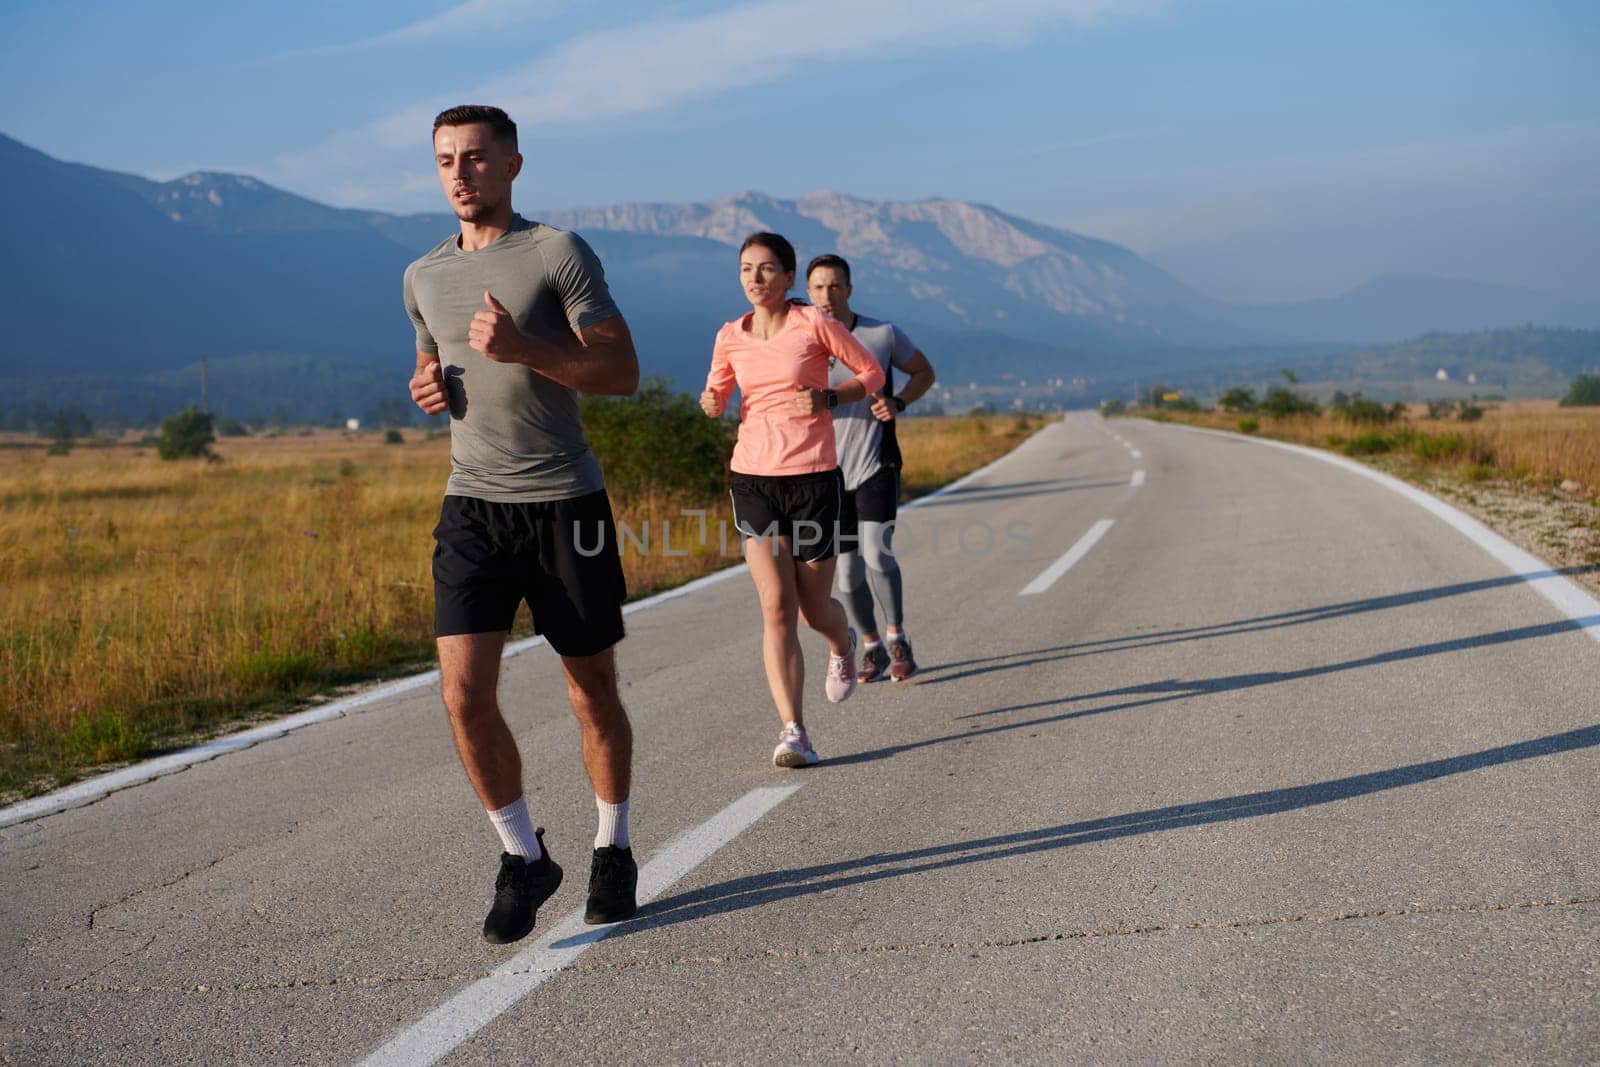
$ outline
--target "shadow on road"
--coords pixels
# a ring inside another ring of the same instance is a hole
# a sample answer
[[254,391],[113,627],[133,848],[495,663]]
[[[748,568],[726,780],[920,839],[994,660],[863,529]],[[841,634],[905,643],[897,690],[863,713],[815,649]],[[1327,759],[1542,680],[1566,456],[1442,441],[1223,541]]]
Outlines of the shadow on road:
[[[1071,479],[1024,482],[956,489],[918,504],[919,508],[943,507],[973,503],[987,503],[1033,496],[1093,489],[1126,487],[1129,483],[1128,477],[1102,474]],[[1098,481],[1085,481],[1086,478],[1115,479]]]
[[1573,619],[1419,645],[1333,664],[1290,671],[1232,675],[1189,681],[1173,679],[1099,692],[1004,707],[957,717],[957,721],[1125,696],[1149,697],[989,727],[972,726],[964,732],[906,742],[901,744],[830,758],[826,764],[834,766],[876,761],[921,748],[988,735],[1053,724],[1094,715],[1258,687],[1424,657],[1500,645],[1600,627],[1600,615]]
[[1014,652],[1001,655],[922,667],[918,686],[935,685],[973,676],[1110,652],[1132,651],[1219,637],[1226,637],[1325,621],[1427,602],[1559,576],[1570,576],[1600,571],[1600,565],[1593,564],[1471,581],[1433,588],[1380,596],[1214,624]]
[[887,879],[1121,838],[1274,814],[1358,797],[1515,762],[1600,746],[1600,724],[1476,752],[1321,782],[1063,824],[1057,826],[896,852],[872,854],[842,861],[752,875],[657,900],[640,911],[637,918],[617,928],[613,936],[686,922],[802,896]]

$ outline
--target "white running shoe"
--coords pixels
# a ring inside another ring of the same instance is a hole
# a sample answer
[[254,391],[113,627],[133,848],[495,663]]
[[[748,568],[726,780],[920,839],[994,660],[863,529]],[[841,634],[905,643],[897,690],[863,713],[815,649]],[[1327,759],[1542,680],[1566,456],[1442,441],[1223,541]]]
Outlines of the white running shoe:
[[825,682],[825,692],[828,700],[835,703],[843,702],[853,693],[857,685],[856,658],[856,634],[852,627],[848,632],[849,638],[849,651],[843,658],[830,653]]
[[814,765],[820,762],[820,758],[812,746],[806,731],[798,725],[791,723],[786,725],[780,735],[780,740],[773,753],[773,762],[775,766],[786,768],[800,768]]

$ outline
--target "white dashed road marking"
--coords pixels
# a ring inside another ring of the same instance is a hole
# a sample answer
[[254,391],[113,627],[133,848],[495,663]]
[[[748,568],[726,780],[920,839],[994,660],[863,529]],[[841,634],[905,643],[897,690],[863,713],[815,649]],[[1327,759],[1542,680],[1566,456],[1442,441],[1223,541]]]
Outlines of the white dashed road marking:
[[1063,575],[1073,566],[1083,558],[1114,524],[1114,520],[1102,519],[1097,522],[1061,557],[1019,592],[1018,596],[1035,595],[1045,592]]

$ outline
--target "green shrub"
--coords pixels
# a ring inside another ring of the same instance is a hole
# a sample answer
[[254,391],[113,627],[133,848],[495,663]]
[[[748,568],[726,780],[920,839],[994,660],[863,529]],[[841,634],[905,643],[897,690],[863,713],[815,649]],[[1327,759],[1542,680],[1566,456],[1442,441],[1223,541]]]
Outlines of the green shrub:
[[229,673],[240,683],[259,689],[272,690],[292,690],[312,680],[318,672],[318,658],[310,651],[288,650],[266,650],[240,658],[231,665]]
[[384,442],[387,444],[403,444],[404,438],[400,431],[396,429],[387,429],[384,435]]
[[1480,406],[1463,401],[1460,405],[1458,413],[1458,419],[1463,422],[1474,422],[1480,420],[1484,414],[1484,409]]
[[1427,401],[1427,417],[1431,419],[1441,419],[1449,417],[1455,410],[1455,402],[1448,399],[1432,399]]
[[1295,415],[1316,415],[1321,411],[1320,406],[1313,400],[1284,386],[1273,386],[1268,391],[1260,406],[1262,412],[1277,417],[1285,417]]
[[1393,449],[1395,443],[1393,439],[1379,430],[1367,430],[1346,441],[1340,449],[1345,456],[1352,456],[1387,453]]
[[1252,390],[1242,387],[1234,387],[1222,394],[1218,401],[1219,406],[1230,413],[1246,413],[1254,410],[1257,403],[1256,398]]
[[1259,429],[1259,422],[1256,418],[1250,417],[1243,417],[1238,420],[1236,425],[1239,432],[1245,434],[1255,434]]
[[97,764],[135,759],[144,753],[150,743],[146,733],[127,721],[122,714],[114,712],[74,715],[61,739],[62,746],[75,762],[86,765]]
[[157,442],[158,455],[165,460],[206,457],[211,454],[210,445],[216,441],[211,413],[200,411],[197,407],[191,406],[163,420]]
[[1435,435],[1421,435],[1411,443],[1411,451],[1420,461],[1435,462],[1451,460],[1469,455],[1472,447],[1470,439],[1461,434],[1448,433]]
[[366,668],[383,666],[413,652],[417,643],[395,629],[376,629],[369,627],[353,627],[338,634],[334,641],[333,655],[337,662],[345,667]]
[[652,378],[633,397],[607,397],[584,395],[579,402],[586,435],[601,465],[607,485],[615,494],[635,494],[650,489],[681,490],[698,494],[722,492],[733,441],[733,427],[728,421],[707,419],[695,398],[670,391],[662,380]]
[[1106,416],[1114,416],[1123,414],[1126,409],[1126,405],[1124,401],[1118,398],[1113,398],[1102,401],[1100,409],[1102,414]]
[[217,434],[222,437],[245,437],[250,436],[250,430],[244,423],[234,418],[225,417],[217,421],[216,430]]
[[1566,395],[1560,402],[1562,406],[1591,406],[1600,405],[1600,376],[1592,375],[1579,375],[1573,380]]
[[1392,412],[1379,403],[1366,398],[1359,392],[1349,396],[1341,392],[1335,394],[1331,406],[1334,413],[1355,423],[1362,424],[1387,425],[1394,417]]

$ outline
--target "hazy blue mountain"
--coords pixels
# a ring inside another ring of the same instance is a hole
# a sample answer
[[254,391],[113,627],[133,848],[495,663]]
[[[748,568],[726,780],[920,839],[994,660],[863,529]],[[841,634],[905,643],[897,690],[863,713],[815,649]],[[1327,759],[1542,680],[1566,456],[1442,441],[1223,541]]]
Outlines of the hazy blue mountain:
[[[753,229],[774,229],[794,239],[802,258],[837,250],[856,266],[858,308],[905,324],[950,380],[997,382],[1003,377],[1105,378],[1229,363],[1237,358],[1270,361],[1272,345],[1291,358],[1305,342],[1390,342],[1427,331],[1536,323],[1590,325],[1600,313],[1522,290],[1435,279],[1380,278],[1333,299],[1270,307],[1238,307],[1209,299],[1124,247],[969,203],[937,199],[902,204],[825,191],[789,200],[748,192],[698,204],[640,204],[524,214],[580,231],[601,254],[613,291],[634,329],[646,374],[667,376],[691,390],[702,380],[716,327],[746,309],[737,282],[735,246]],[[241,175],[199,172],[166,182],[63,162],[0,135],[0,189],[13,207],[0,222],[8,246],[28,251],[4,266],[7,378],[55,377],[65,390],[92,390],[95,396],[115,396],[119,383],[192,366],[204,355],[221,374],[231,357],[250,356],[249,390],[330,390],[326,375],[306,375],[299,358],[380,369],[402,390],[414,347],[398,294],[404,265],[456,229],[448,213],[401,215],[330,207]],[[262,397],[261,408],[316,409],[333,396]],[[341,387],[339,407],[358,407]],[[275,379],[265,369],[277,358],[283,369]]]
[[270,225],[222,224],[223,220],[253,215],[212,204],[211,218],[185,221],[209,197],[162,201],[164,195],[197,191],[199,182],[156,183],[56,160],[0,136],[0,194],[11,208],[0,216],[0,236],[11,249],[27,250],[6,261],[2,280],[9,327],[5,335],[7,366],[17,373],[128,372],[181,367],[199,358],[272,351],[361,361],[410,363],[413,339],[399,302],[399,277],[412,253],[371,226],[347,227],[337,211],[318,225],[315,214],[333,211],[264,187],[249,191],[253,207],[299,202],[305,222],[292,225],[275,209]]
[[1579,327],[1600,326],[1600,307],[1586,306],[1532,290],[1457,279],[1396,275],[1374,278],[1334,298],[1283,305],[1259,306],[1245,309],[1251,323],[1266,335],[1312,341],[1381,343],[1437,331],[1478,331],[1527,324]]

